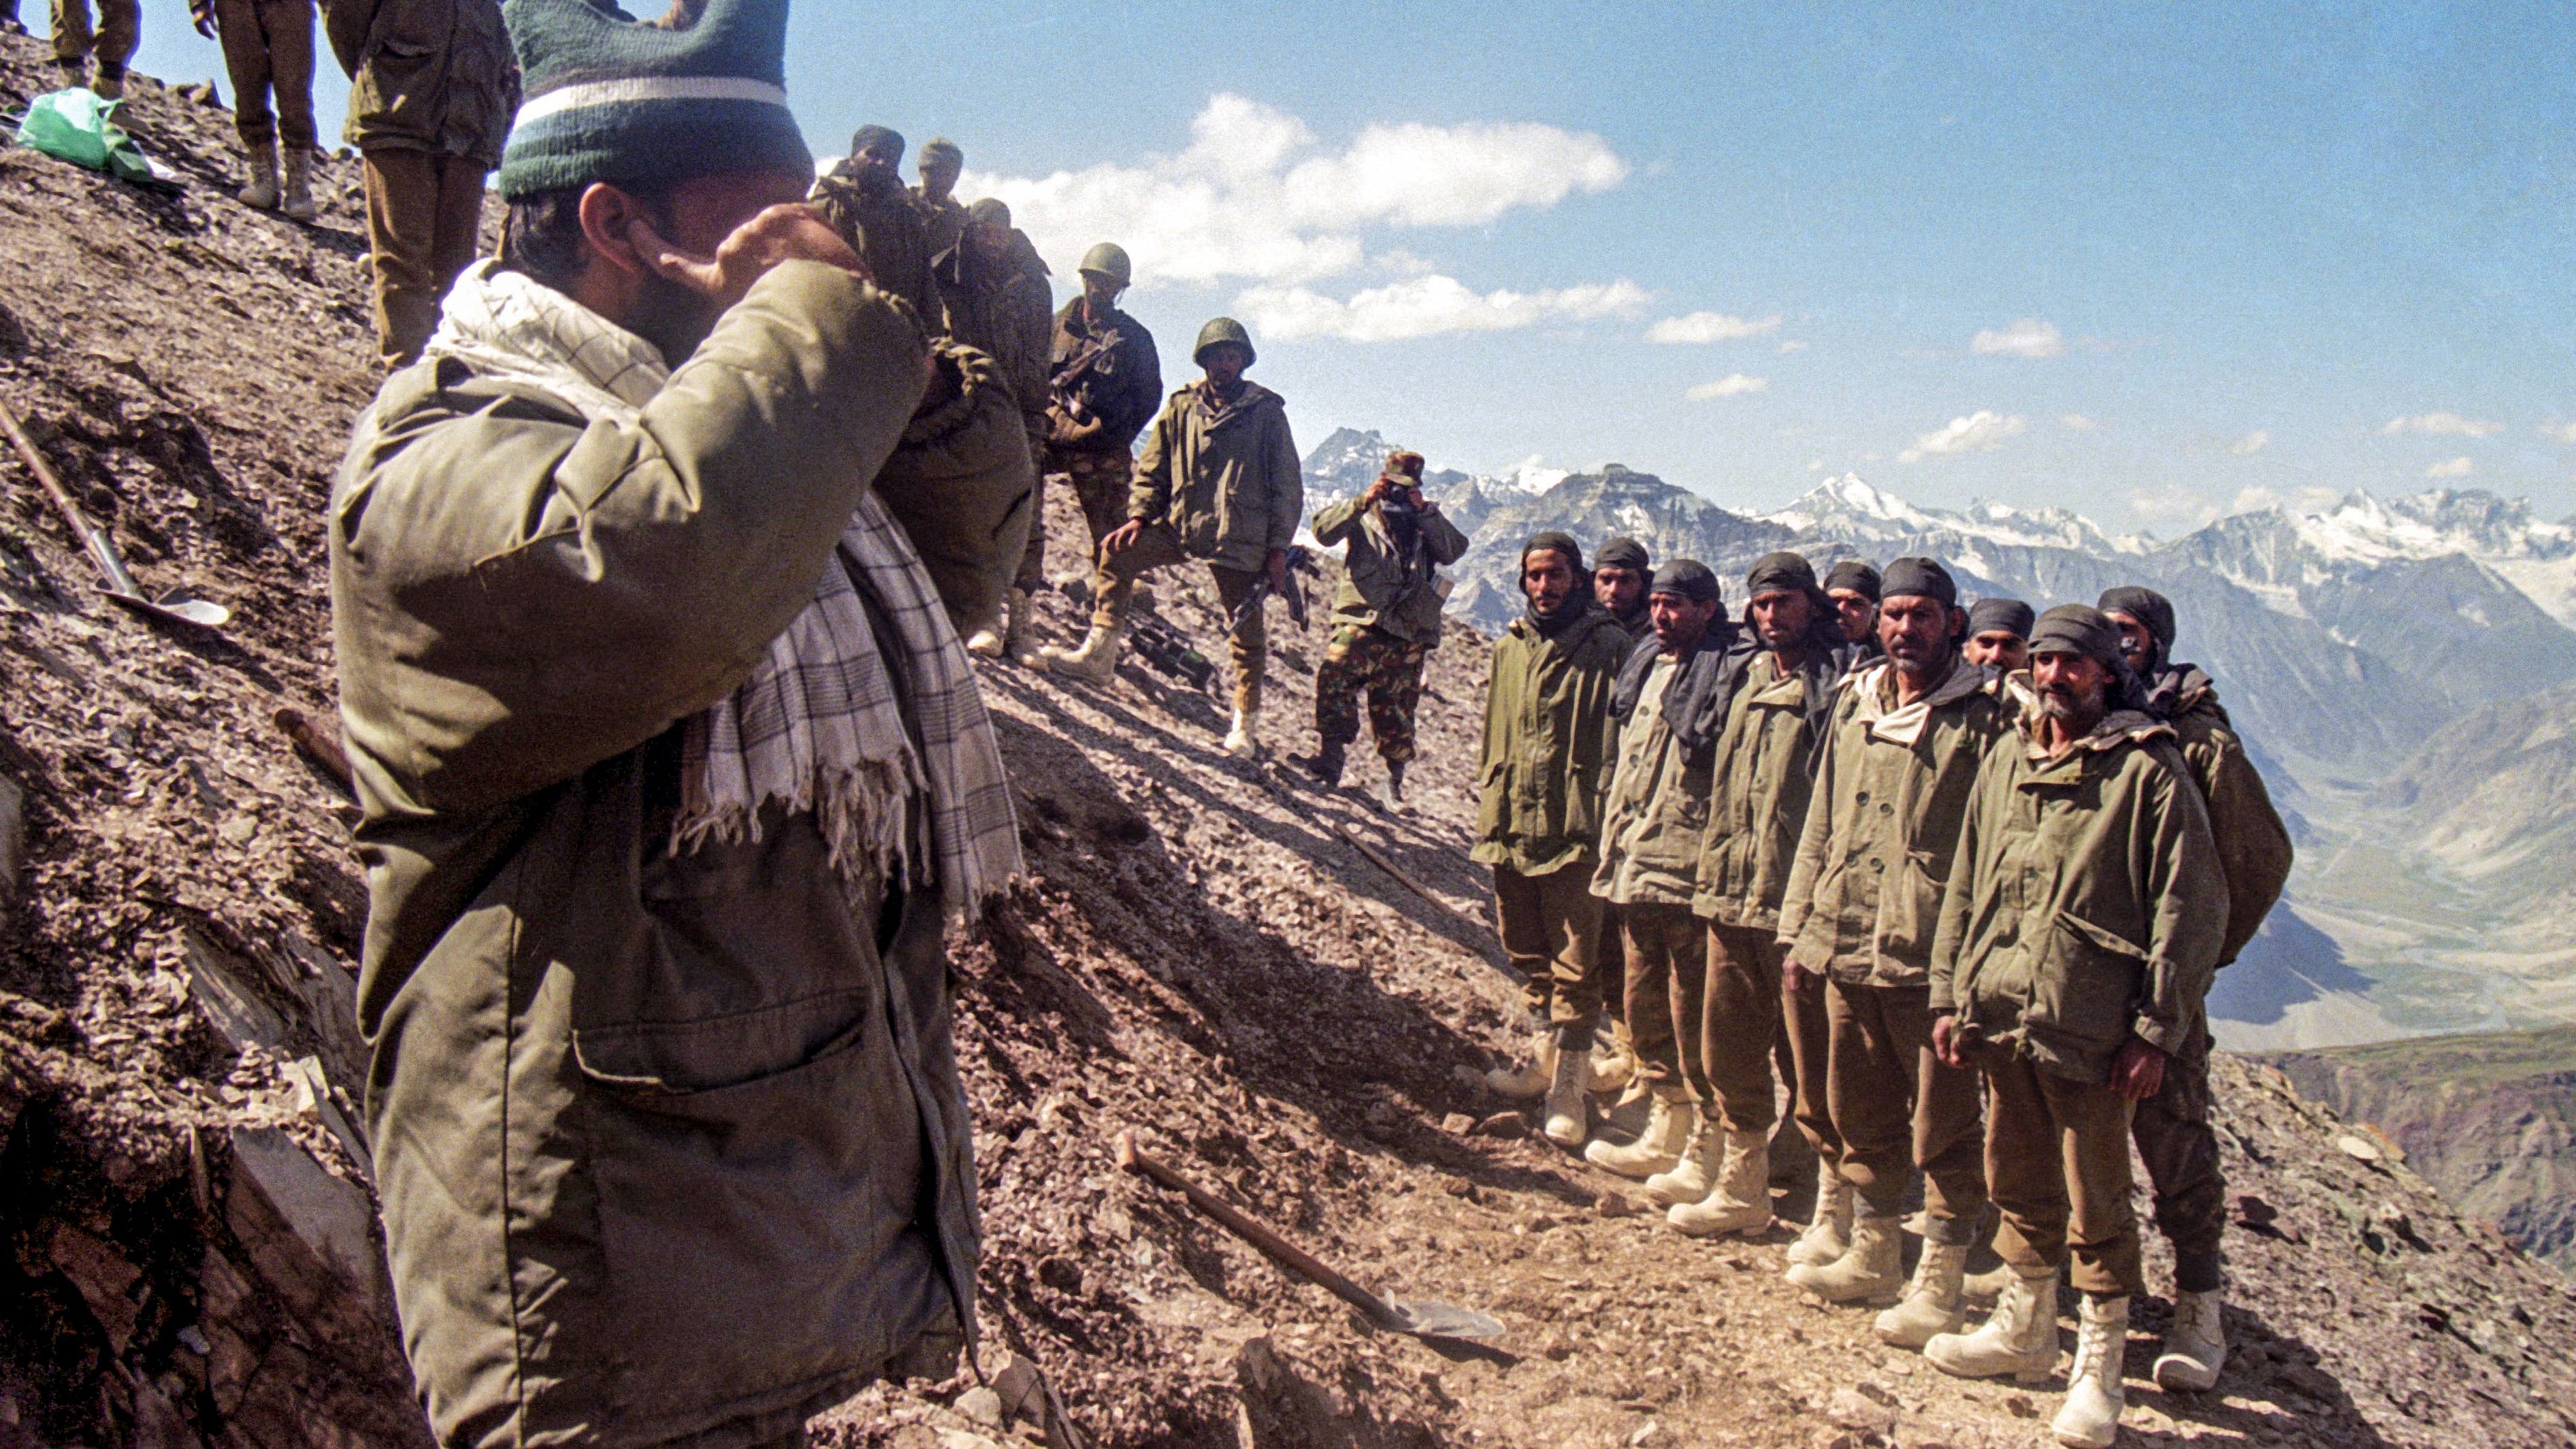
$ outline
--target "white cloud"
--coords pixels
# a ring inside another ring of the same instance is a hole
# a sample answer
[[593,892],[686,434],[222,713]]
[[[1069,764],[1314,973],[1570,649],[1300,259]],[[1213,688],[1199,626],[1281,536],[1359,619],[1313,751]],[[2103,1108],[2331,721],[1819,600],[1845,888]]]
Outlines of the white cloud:
[[2260,452],[2270,444],[2271,436],[2267,430],[2255,429],[2228,446],[2229,453],[2238,456],[2250,456]]
[[1738,372],[1718,380],[1694,386],[1688,389],[1686,396],[1689,401],[1700,402],[1766,391],[1769,386],[1768,380]]
[[1806,466],[1806,470],[1810,472],[1822,472],[1826,466],[1826,461],[1821,457],[1810,459]]
[[2475,464],[2470,457],[2460,456],[2433,465],[2426,470],[2423,476],[2429,480],[2438,480],[2464,478],[2472,475],[2475,471]]
[[2565,445],[2576,445],[2576,422],[2553,421],[2540,423],[2538,430],[2543,438]]
[[2017,415],[1999,415],[1989,410],[1980,410],[1972,414],[1954,418],[1942,428],[1917,436],[1912,446],[1898,454],[1898,461],[1910,464],[1929,457],[1991,450],[2000,446],[2003,441],[2027,431],[2027,420]]
[[1429,275],[1362,290],[1344,301],[1301,286],[1255,286],[1237,297],[1238,312],[1256,332],[1279,338],[1324,337],[1362,343],[1400,341],[1434,336],[1511,330],[1547,322],[1581,321],[1637,313],[1651,297],[1644,289],[1626,280],[1525,293],[1504,289],[1480,294],[1447,275]]
[[2440,436],[2455,436],[2482,439],[2502,431],[2503,425],[2495,421],[2469,418],[2454,412],[2443,411],[2394,418],[2379,430],[2384,437],[2412,433]]
[[2082,432],[2096,431],[2101,426],[2098,420],[2082,414],[2069,413],[2061,415],[2060,422],[2062,427],[2069,431]]
[[2062,334],[2053,323],[2037,318],[2022,318],[2014,321],[2002,329],[1983,329],[1975,334],[1970,344],[1972,352],[1979,355],[1996,355],[2040,359],[2053,358],[2061,355],[2067,350]]
[[1810,344],[1802,340],[1787,340],[1779,344],[1778,351],[1782,354],[1791,354],[1806,351]]
[[1381,259],[1395,275],[1429,276],[1428,265],[1398,250],[1373,259],[1363,237],[1374,228],[1460,228],[1485,224],[1515,210],[1550,208],[1576,192],[1605,192],[1626,180],[1631,167],[1600,136],[1534,123],[1401,124],[1367,126],[1343,151],[1325,151],[1302,118],[1238,95],[1220,92],[1196,115],[1187,149],[1035,178],[969,173],[960,181],[961,196],[997,196],[1061,273],[1095,241],[1116,240],[1130,252],[1140,288],[1240,278],[1280,287],[1350,273]]
[[2162,487],[2132,491],[2126,498],[2132,514],[2141,522],[2151,527],[2169,527],[2178,525],[2196,528],[2214,520],[2220,512],[2206,495],[2188,486],[2171,485]]
[[2240,490],[2225,511],[2230,514],[2239,514],[2277,507],[2284,507],[2298,512],[2314,514],[2329,511],[2341,502],[2341,495],[2329,488],[2314,486],[2302,487],[2285,496],[2266,486],[2250,485]]
[[1759,320],[1708,311],[1699,311],[1682,316],[1659,320],[1647,330],[1646,341],[1659,344],[1704,344],[1749,338],[1777,331],[1783,319],[1776,314]]

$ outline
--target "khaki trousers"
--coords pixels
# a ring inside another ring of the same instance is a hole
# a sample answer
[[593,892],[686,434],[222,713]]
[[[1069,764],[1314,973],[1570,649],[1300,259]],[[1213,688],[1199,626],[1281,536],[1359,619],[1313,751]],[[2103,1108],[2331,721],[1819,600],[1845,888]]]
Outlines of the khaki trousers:
[[2175,1249],[2177,1287],[2183,1291],[2213,1291],[2221,1286],[2221,1244],[2226,1218],[2226,1192],[2215,1135],[2210,1120],[2211,1099],[2208,1072],[2209,1036],[2204,1019],[2178,1053],[2168,1058],[2159,1095],[2136,1104],[2131,1131],[2153,1191],[2153,1219]]
[[2132,1204],[2129,1144],[2132,1105],[2103,1085],[2078,1082],[2047,1073],[2008,1047],[1984,1050],[1979,1061],[1991,1092],[1985,1158],[1990,1191],[2001,1220],[1994,1247],[2006,1263],[2028,1273],[2072,1263],[2069,1281],[2080,1291],[2098,1296],[2134,1295],[2144,1291],[2139,1238]]
[[479,160],[407,149],[382,148],[363,152],[371,263],[375,287],[374,318],[381,362],[389,372],[415,362],[433,330],[445,292],[478,251],[485,172]]
[[236,97],[236,128],[245,146],[254,148],[274,143],[288,150],[312,151],[318,141],[311,93],[314,68],[314,10],[312,0],[214,0],[218,33]]
[[[1783,970],[1780,992],[1781,1008],[1777,1055],[1785,1058],[1792,1116],[1798,1130],[1814,1152],[1820,1174],[1838,1172],[1845,1148],[1830,1111],[1830,1020],[1823,978],[1811,972]],[[1786,948],[1778,948],[1784,960]]]
[[1783,1004],[1781,954],[1770,932],[1708,922],[1701,1031],[1702,1068],[1717,1113],[1727,1130],[1767,1135],[1778,1116],[1770,1054],[1780,1023]]
[[1624,1007],[1639,1076],[1655,1090],[1685,1092],[1693,1102],[1708,1103],[1715,1097],[1704,1064],[1704,1038],[1707,926],[1683,904],[1632,903],[1613,907],[1618,917],[1625,956]]
[[[1148,523],[1129,547],[1116,555],[1098,555],[1094,625],[1105,628],[1119,627],[1125,622],[1137,579],[1146,571],[1190,561],[1177,536],[1166,524]],[[1255,609],[1227,635],[1234,668],[1234,708],[1245,713],[1258,712],[1266,670],[1266,628],[1262,609]],[[1223,610],[1231,618],[1262,574],[1257,570],[1245,571],[1212,562],[1208,564]]]
[[97,24],[93,25],[91,0],[52,0],[51,15],[54,54],[59,61],[74,61],[93,56],[99,65],[120,73],[138,49],[140,34],[140,0],[97,0]]
[[1523,1002],[1533,1019],[1571,1037],[1595,1029],[1601,1006],[1594,973],[1599,939],[1600,899],[1590,893],[1591,862],[1571,864],[1531,877],[1504,865],[1493,866],[1498,933],[1514,968],[1524,975]]
[[1926,1242],[1955,1246],[1970,1246],[1987,1198],[1981,1127],[1981,1085],[1976,1071],[1945,1068],[1932,1053],[1929,986],[1873,986],[1829,980],[1824,988],[1829,1031],[1827,1094],[1833,1127],[1842,1144],[1840,1176],[1854,1187],[1861,1216],[1897,1218],[1914,1172],[1925,1177]]

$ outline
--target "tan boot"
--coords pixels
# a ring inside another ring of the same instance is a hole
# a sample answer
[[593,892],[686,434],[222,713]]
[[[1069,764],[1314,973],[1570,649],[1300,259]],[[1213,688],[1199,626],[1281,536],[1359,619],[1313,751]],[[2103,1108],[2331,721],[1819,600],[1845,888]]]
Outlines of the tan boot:
[[2153,1366],[2153,1377],[2166,1389],[2199,1392],[2214,1387],[2226,1360],[2223,1289],[2201,1292],[2176,1291],[2171,1319]]
[[2078,1343],[2066,1398],[2050,1427],[2056,1442],[2072,1449],[2110,1449],[2117,1437],[2118,1422],[2124,1406],[2123,1366],[2125,1355],[2129,1300],[2126,1295],[2103,1297],[2085,1294],[2080,1307]]
[[1001,628],[994,624],[988,624],[973,632],[965,642],[964,646],[968,652],[985,658],[999,658],[1005,653],[1005,640]]
[[1031,667],[1036,659],[1036,648],[1034,632],[1034,608],[1029,590],[1013,589],[1009,595],[1006,635],[1003,642],[1002,655],[1026,667]]
[[1583,1147],[1590,1130],[1590,1105],[1588,1099],[1590,1057],[1588,1051],[1560,1046],[1555,1058],[1555,1068],[1545,1102],[1543,1135],[1561,1147],[1573,1149]]
[[1049,672],[1081,683],[1100,684],[1113,679],[1124,628],[1123,624],[1105,626],[1095,623],[1081,644],[1067,651],[1050,646],[1038,650]]
[[247,182],[236,192],[236,199],[244,206],[260,210],[274,210],[280,203],[279,156],[275,143],[263,143],[245,147],[243,162]]
[[1244,707],[1239,705],[1232,714],[1231,726],[1223,741],[1222,748],[1227,755],[1240,759],[1250,759],[1258,753],[1257,728],[1259,716],[1258,706]]
[[1595,1052],[1592,1071],[1593,1089],[1596,1093],[1614,1093],[1624,1091],[1635,1077],[1636,1064],[1631,1036],[1624,1021],[1613,1022],[1613,1039],[1608,1049]]
[[1517,1100],[1535,1099],[1545,1095],[1553,1080],[1558,1050],[1554,1030],[1543,1027],[1534,1032],[1529,1060],[1510,1067],[1491,1070],[1484,1075],[1487,1087],[1499,1095]]
[[1768,1134],[1727,1131],[1724,1135],[1721,1159],[1712,1188],[1696,1202],[1675,1204],[1666,1214],[1668,1224],[1689,1236],[1700,1237],[1737,1233],[1753,1236],[1767,1231],[1773,1221],[1768,1190]]
[[292,148],[283,154],[284,182],[281,214],[298,223],[309,223],[315,221],[319,213],[311,194],[311,172],[313,152]]
[[1668,1208],[1701,1201],[1711,1192],[1722,1164],[1726,1135],[1721,1120],[1712,1113],[1702,1112],[1695,1131],[1672,1168],[1645,1179],[1644,1195],[1654,1206]]
[[1657,1093],[1653,1098],[1646,1124],[1635,1141],[1621,1146],[1598,1140],[1586,1146],[1585,1157],[1589,1163],[1624,1177],[1643,1180],[1675,1166],[1697,1130],[1698,1108],[1683,1095]]
[[2028,1276],[2016,1272],[1998,1300],[1993,1314],[1973,1332],[1935,1335],[1923,1348],[1924,1357],[1943,1371],[1959,1377],[1989,1378],[2010,1376],[2026,1384],[2048,1379],[2057,1363],[2056,1308],[2058,1270],[2051,1268]]
[[120,63],[99,61],[89,88],[101,99],[113,102],[124,98],[126,91],[126,67]]
[[1823,1169],[1812,1219],[1786,1251],[1787,1262],[1822,1266],[1840,1259],[1848,1250],[1853,1214],[1853,1189],[1831,1169]]
[[1916,1270],[1899,1304],[1879,1314],[1873,1326],[1882,1341],[1901,1347],[1919,1349],[1935,1335],[1959,1332],[1965,1320],[1960,1291],[1968,1249],[1963,1245],[1925,1243]]
[[1966,1275],[1962,1280],[1962,1299],[1969,1305],[1991,1307],[2008,1291],[2016,1276],[2010,1265],[2006,1264],[1984,1272]]
[[1786,1273],[1787,1282],[1831,1302],[1887,1306],[1896,1303],[1905,1285],[1901,1270],[1901,1230],[1897,1219],[1881,1217],[1859,1217],[1854,1222],[1850,1246],[1844,1256],[1827,1265],[1794,1264]]

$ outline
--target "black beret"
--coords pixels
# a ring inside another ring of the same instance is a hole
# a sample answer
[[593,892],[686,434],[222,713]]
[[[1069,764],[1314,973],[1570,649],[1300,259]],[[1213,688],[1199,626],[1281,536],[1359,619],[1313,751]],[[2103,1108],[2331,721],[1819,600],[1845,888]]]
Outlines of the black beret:
[[1932,598],[1945,608],[1955,607],[1957,599],[1956,584],[1946,568],[1936,560],[1924,557],[1905,557],[1894,560],[1888,567],[1875,597],[1906,595]]
[[1766,594],[1792,591],[1814,593],[1818,588],[1813,568],[1804,557],[1794,552],[1781,551],[1764,556],[1748,571],[1746,583],[1748,600]]

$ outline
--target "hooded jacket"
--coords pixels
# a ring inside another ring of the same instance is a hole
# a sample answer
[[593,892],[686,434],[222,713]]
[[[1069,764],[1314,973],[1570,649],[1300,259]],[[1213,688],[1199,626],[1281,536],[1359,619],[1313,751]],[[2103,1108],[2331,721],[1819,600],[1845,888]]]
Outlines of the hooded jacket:
[[1232,402],[1220,402],[1204,379],[1174,392],[1149,432],[1137,461],[1129,498],[1129,518],[1169,526],[1188,555],[1246,572],[1264,568],[1269,552],[1291,546],[1304,511],[1301,466],[1280,395],[1247,380]]
[[[1725,925],[1774,930],[1804,824],[1813,783],[1812,757],[1837,686],[1850,667],[1848,650],[1811,645],[1798,669],[1784,674],[1768,649],[1751,655],[1730,697],[1712,765],[1710,815],[1692,903],[1694,913]],[[1819,640],[1832,631],[1829,612],[1815,631]]]
[[1595,862],[1599,849],[1602,798],[1617,739],[1609,700],[1633,641],[1617,621],[1579,594],[1566,605],[1580,612],[1552,636],[1541,633],[1526,615],[1511,622],[1495,643],[1487,691],[1485,725],[1479,763],[1480,809],[1473,860],[1534,876]]
[[1365,505],[1363,495],[1324,508],[1313,516],[1313,531],[1318,543],[1327,547],[1347,543],[1345,575],[1334,597],[1333,614],[1337,621],[1371,627],[1408,642],[1438,644],[1444,600],[1438,584],[1437,568],[1456,562],[1470,542],[1435,506],[1422,511],[1413,549],[1399,548],[1376,508]]
[[1991,1046],[2019,1052],[2050,1073],[2080,1082],[2106,1083],[2115,1054],[2132,1034],[2169,1054],[2183,1052],[2194,1035],[2227,929],[2229,894],[2201,797],[2177,751],[2173,726],[2142,713],[2119,709],[2063,755],[2052,759],[2037,745],[2035,712],[1985,755],[1963,821],[1931,960],[1931,1005],[1936,1012],[1953,1010]]
[[2290,835],[2205,672],[2187,663],[2161,669],[2148,685],[2147,708],[2174,725],[2181,755],[2201,790],[2230,894],[2230,912],[2218,966],[2230,964],[2253,938],[2284,889],[2295,858]]

